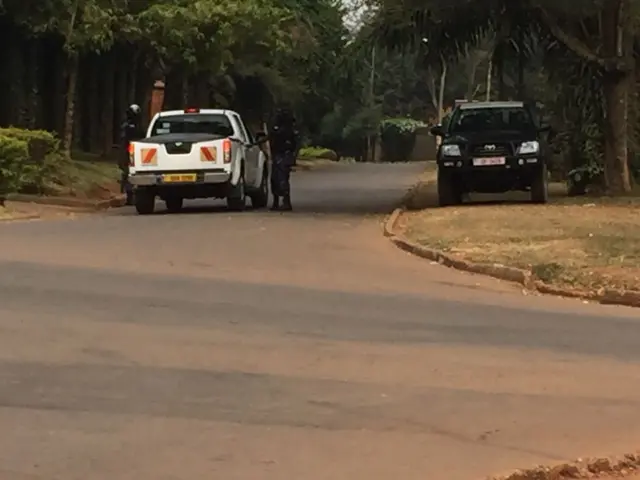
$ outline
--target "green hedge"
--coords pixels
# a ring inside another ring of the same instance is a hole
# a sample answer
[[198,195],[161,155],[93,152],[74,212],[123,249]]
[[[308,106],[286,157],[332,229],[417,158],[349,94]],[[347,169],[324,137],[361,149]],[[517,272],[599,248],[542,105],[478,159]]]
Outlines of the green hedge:
[[408,118],[390,118],[382,121],[380,127],[380,135],[383,160],[389,162],[404,162],[409,160],[415,146],[417,129],[424,126],[423,122],[418,121]]
[[29,151],[27,142],[13,137],[0,135],[0,197],[4,198],[7,194],[16,192],[21,189],[28,180],[32,167],[29,161]]
[[336,152],[330,149],[325,148],[321,147],[315,147],[311,146],[301,148],[298,154],[298,157],[304,159],[328,159],[334,161],[338,161],[338,156]]
[[4,195],[20,191],[24,193],[44,193],[46,179],[54,175],[62,160],[59,141],[55,135],[49,132],[41,130],[28,130],[10,127],[12,128],[0,128],[0,177],[0,193]]

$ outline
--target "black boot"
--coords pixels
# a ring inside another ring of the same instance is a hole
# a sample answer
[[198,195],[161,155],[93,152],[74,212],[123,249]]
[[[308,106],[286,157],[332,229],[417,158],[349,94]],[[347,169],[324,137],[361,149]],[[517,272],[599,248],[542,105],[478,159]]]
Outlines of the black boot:
[[282,209],[287,211],[291,211],[293,209],[292,206],[290,195],[286,195],[285,197],[284,195],[283,205]]
[[279,210],[280,208],[280,200],[279,196],[274,195],[273,198],[273,203],[271,209],[272,210]]

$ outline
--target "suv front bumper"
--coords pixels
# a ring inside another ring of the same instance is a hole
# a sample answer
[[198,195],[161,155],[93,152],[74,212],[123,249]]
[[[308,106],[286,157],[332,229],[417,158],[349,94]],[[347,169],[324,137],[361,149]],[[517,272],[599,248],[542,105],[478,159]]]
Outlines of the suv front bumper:
[[[438,162],[438,167],[449,170],[462,172],[469,171],[496,171],[530,169],[543,164],[543,158],[533,155],[526,156],[514,156],[500,157],[505,159],[504,163],[486,164],[487,157],[477,157],[473,158],[469,157],[447,157],[441,158]],[[484,164],[478,162],[474,163],[474,160],[486,161]]]

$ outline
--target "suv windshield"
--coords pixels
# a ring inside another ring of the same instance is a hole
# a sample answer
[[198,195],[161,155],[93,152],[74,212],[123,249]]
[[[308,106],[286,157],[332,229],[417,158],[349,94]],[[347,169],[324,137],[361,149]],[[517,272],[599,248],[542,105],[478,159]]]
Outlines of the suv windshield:
[[453,113],[449,126],[449,133],[481,132],[488,131],[527,131],[534,130],[535,128],[531,115],[525,108],[517,107],[498,108],[494,107],[492,108],[481,108],[459,109]]
[[153,126],[151,136],[181,133],[190,133],[211,134],[226,137],[233,135],[233,129],[227,116],[222,114],[185,114],[183,115],[176,115],[159,117]]

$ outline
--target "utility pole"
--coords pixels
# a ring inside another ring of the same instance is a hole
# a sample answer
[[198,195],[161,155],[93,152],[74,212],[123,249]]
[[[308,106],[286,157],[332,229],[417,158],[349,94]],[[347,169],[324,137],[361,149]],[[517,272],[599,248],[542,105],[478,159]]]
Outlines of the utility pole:
[[[375,42],[371,50],[371,63],[370,70],[369,93],[368,104],[369,102],[369,107],[372,111],[375,104],[375,86],[376,64],[376,47]],[[371,132],[369,136],[367,143],[367,153],[370,159],[370,161],[375,162],[376,158],[375,151],[375,140],[376,138],[375,133]]]

